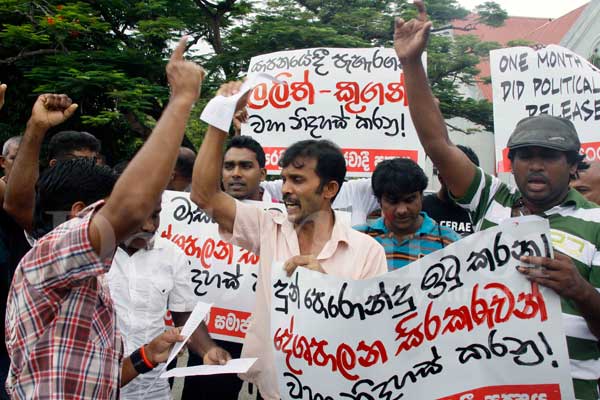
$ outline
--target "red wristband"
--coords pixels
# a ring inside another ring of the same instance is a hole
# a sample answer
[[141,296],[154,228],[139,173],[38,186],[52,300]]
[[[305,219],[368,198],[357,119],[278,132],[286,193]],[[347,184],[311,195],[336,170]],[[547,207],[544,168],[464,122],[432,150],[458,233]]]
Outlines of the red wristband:
[[152,369],[156,367],[158,365],[156,364],[152,364],[148,358],[147,357],[145,351],[145,346],[141,346],[140,350],[140,354],[144,363],[148,368]]

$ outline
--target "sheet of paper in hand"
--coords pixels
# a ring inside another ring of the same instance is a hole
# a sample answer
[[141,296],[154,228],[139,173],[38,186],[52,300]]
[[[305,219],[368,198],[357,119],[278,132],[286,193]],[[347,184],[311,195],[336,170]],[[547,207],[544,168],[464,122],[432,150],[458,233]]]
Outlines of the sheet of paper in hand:
[[399,270],[366,281],[346,281],[300,268],[288,279],[279,267],[273,267],[272,296],[271,330],[281,396],[285,399],[412,399],[476,400],[493,399],[574,399],[565,337],[563,332],[560,299],[553,291],[531,283],[515,269],[520,255],[552,256],[548,222],[540,218],[528,222],[514,221],[472,235]]

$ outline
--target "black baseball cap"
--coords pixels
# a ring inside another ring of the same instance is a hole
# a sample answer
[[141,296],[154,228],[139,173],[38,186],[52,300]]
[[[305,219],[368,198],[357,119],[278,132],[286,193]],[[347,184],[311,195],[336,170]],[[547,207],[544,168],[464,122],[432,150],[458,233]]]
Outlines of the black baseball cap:
[[524,147],[535,146],[566,152],[574,151],[577,152],[580,150],[580,142],[575,128],[572,122],[564,118],[547,115],[539,115],[525,118],[518,122],[508,141],[507,146],[510,150]]

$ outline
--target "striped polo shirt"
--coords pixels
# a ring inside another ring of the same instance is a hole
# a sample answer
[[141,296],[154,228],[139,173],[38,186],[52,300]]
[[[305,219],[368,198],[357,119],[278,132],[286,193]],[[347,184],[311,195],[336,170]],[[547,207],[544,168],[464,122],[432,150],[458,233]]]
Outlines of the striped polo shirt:
[[384,247],[387,260],[388,270],[391,271],[403,267],[412,262],[428,254],[439,250],[453,242],[461,238],[456,232],[449,228],[440,225],[431,218],[424,212],[420,212],[423,219],[421,226],[414,234],[407,237],[400,242],[396,238],[392,232],[388,230],[382,217],[369,224],[355,226],[354,229],[367,234],[372,237]]
[[[582,276],[596,288],[600,288],[600,208],[587,200],[572,188],[563,203],[539,215],[549,221],[553,246],[557,250],[571,257]],[[586,321],[580,315],[573,302],[563,298],[561,303],[576,399],[598,399],[597,381],[600,376],[600,350],[598,340],[588,328]],[[516,188],[511,188],[497,179],[478,169],[474,179],[464,197],[456,201],[470,211],[475,231],[483,230],[498,224],[512,215],[512,208],[519,202],[521,195]]]

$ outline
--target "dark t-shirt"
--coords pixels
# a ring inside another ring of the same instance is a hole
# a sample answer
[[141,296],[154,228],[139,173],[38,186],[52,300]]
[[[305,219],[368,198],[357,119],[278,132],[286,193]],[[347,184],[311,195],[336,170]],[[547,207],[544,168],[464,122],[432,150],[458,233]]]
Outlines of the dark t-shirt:
[[422,204],[422,210],[426,212],[429,216],[441,225],[452,229],[463,237],[473,233],[473,228],[469,214],[467,211],[452,201],[445,202],[438,198],[437,194],[433,193],[424,197]]
[[18,264],[23,256],[29,251],[30,247],[25,237],[23,229],[0,207],[0,316],[2,319],[2,329],[0,335],[0,340],[2,340],[0,347],[0,354],[6,354],[4,323],[7,298],[13,275]]

